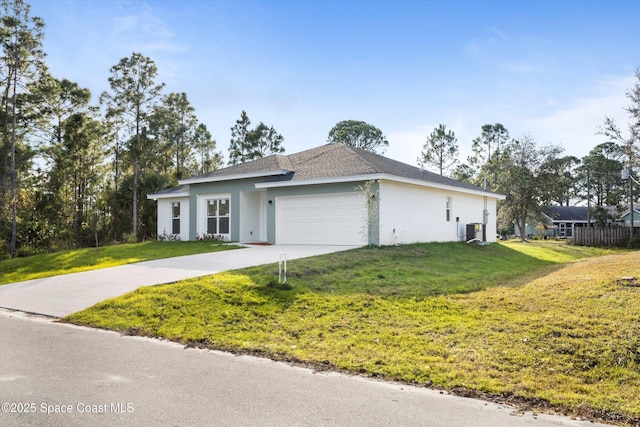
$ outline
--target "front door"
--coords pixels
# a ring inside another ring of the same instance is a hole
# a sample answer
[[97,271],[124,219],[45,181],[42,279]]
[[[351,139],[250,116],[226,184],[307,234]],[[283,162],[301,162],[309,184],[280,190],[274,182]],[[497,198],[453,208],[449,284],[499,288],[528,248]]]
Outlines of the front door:
[[239,216],[239,220],[240,242],[267,242],[267,208],[268,204],[266,191],[251,191],[244,191],[240,192]]

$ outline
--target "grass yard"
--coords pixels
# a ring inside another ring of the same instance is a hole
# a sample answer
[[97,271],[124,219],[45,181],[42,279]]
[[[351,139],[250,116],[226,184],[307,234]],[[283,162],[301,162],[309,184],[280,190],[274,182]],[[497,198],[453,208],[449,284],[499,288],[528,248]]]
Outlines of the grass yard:
[[147,241],[142,243],[107,246],[96,248],[89,248],[36,255],[28,257],[5,260],[0,261],[0,285],[21,281],[77,272],[104,268],[144,261],[179,256],[233,249],[237,248],[237,246],[219,244],[210,241],[174,242]]
[[501,399],[540,409],[640,426],[640,288],[617,285],[616,276],[640,276],[640,253],[576,247],[554,242],[516,243],[475,246],[456,243],[361,249],[289,262],[288,286],[277,285],[277,266],[271,265],[200,278],[169,285],[144,288],[69,316],[65,321],[141,335],[160,337],[191,345],[247,353],[315,366],[445,389],[459,394]]

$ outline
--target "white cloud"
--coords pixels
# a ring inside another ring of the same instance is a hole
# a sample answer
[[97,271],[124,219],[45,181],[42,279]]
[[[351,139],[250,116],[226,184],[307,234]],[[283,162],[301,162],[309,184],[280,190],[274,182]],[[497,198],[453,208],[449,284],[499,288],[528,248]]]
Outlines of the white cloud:
[[623,110],[629,103],[626,93],[633,84],[633,76],[607,78],[594,86],[592,96],[581,98],[565,108],[558,109],[547,115],[522,121],[521,126],[523,130],[530,133],[541,144],[551,143],[563,146],[566,150],[566,154],[581,157],[587,154],[595,146],[606,141],[605,137],[597,133],[604,120],[605,116],[614,118],[619,125],[623,126],[627,121],[627,113]]

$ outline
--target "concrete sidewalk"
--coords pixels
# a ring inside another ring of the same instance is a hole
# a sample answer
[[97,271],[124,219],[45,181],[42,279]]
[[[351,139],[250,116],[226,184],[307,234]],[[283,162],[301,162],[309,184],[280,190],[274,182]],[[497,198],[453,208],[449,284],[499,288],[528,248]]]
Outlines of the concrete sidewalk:
[[251,246],[241,249],[162,259],[115,267],[32,280],[0,286],[0,307],[19,311],[56,317],[62,317],[89,307],[101,301],[128,293],[142,286],[161,284],[242,268],[278,262],[282,253],[290,260],[347,250],[355,247],[347,246],[326,246],[275,245],[271,246]]

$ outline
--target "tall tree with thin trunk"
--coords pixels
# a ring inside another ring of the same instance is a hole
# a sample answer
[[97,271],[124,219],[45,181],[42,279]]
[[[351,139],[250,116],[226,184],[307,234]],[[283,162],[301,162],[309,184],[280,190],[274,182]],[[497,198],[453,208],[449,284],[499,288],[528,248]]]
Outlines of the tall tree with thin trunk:
[[446,125],[440,124],[428,137],[421,153],[417,160],[419,165],[425,167],[433,166],[438,169],[440,175],[443,175],[444,171],[454,166],[458,161],[458,157],[459,149],[457,143],[457,139],[454,132],[446,129]]
[[216,152],[216,141],[212,139],[212,137],[205,124],[200,123],[197,127],[194,136],[194,148],[197,154],[198,162],[198,167],[193,169],[195,173],[202,173],[219,169],[223,165],[222,155],[220,152]]
[[194,136],[198,122],[194,110],[187,98],[187,94],[183,93],[172,93],[164,97],[161,104],[155,107],[151,121],[151,132],[160,142],[158,147],[162,154],[176,161],[173,165],[175,176],[178,180],[183,178],[192,153]]
[[624,198],[625,188],[620,179],[621,171],[624,166],[624,153],[621,147],[614,142],[607,142],[598,145],[590,150],[589,154],[582,158],[582,164],[577,169],[579,181],[578,182],[578,188],[580,196],[589,203],[593,202],[597,206],[618,206]]
[[251,123],[247,113],[243,110],[240,117],[231,129],[231,137],[229,149],[229,164],[232,165],[243,163],[250,158],[248,143],[248,135],[250,131],[249,127]]
[[82,228],[83,224],[90,224],[101,175],[101,169],[103,158],[103,151],[102,147],[104,131],[102,123],[85,113],[76,113],[63,122],[63,142],[56,147],[54,167],[52,173],[66,176],[64,180],[58,179],[60,186],[59,190],[63,199],[60,210],[67,213],[65,220],[71,221],[71,227],[75,239],[78,244],[87,243]]
[[108,80],[110,85],[111,92],[104,92],[101,97],[101,102],[107,106],[107,117],[114,115],[122,117],[128,125],[126,131],[130,134],[129,143],[129,153],[133,159],[132,210],[132,238],[137,241],[138,211],[138,186],[141,150],[146,139],[145,134],[148,127],[149,117],[165,83],[156,84],[155,79],[157,75],[157,67],[151,59],[139,53],[134,52],[130,57],[124,58],[117,64],[110,69],[111,75]]
[[493,160],[500,158],[502,151],[510,145],[512,141],[506,128],[500,122],[493,125],[487,124],[482,126],[481,132],[481,136],[473,140],[472,146],[472,150],[474,154],[472,162],[478,167],[477,185],[482,185],[485,189],[493,190],[500,173],[500,163]]
[[487,124],[482,126],[481,136],[472,141],[472,149],[482,164],[486,164],[491,160],[492,156],[498,154],[510,141],[509,133],[505,127],[500,122],[493,125]]
[[22,0],[3,0],[0,4],[0,44],[2,48],[0,59],[0,114],[2,118],[2,150],[0,154],[3,158],[2,169],[2,181],[0,197],[0,227],[4,233],[6,226],[7,211],[11,212],[10,243],[9,245],[11,257],[16,257],[18,189],[19,182],[18,171],[17,147],[20,141],[23,141],[33,126],[25,110],[31,106],[25,100],[29,95],[29,85],[38,80],[40,75],[47,73],[43,62],[44,54],[41,48],[44,24],[41,18],[31,16],[29,5]]

